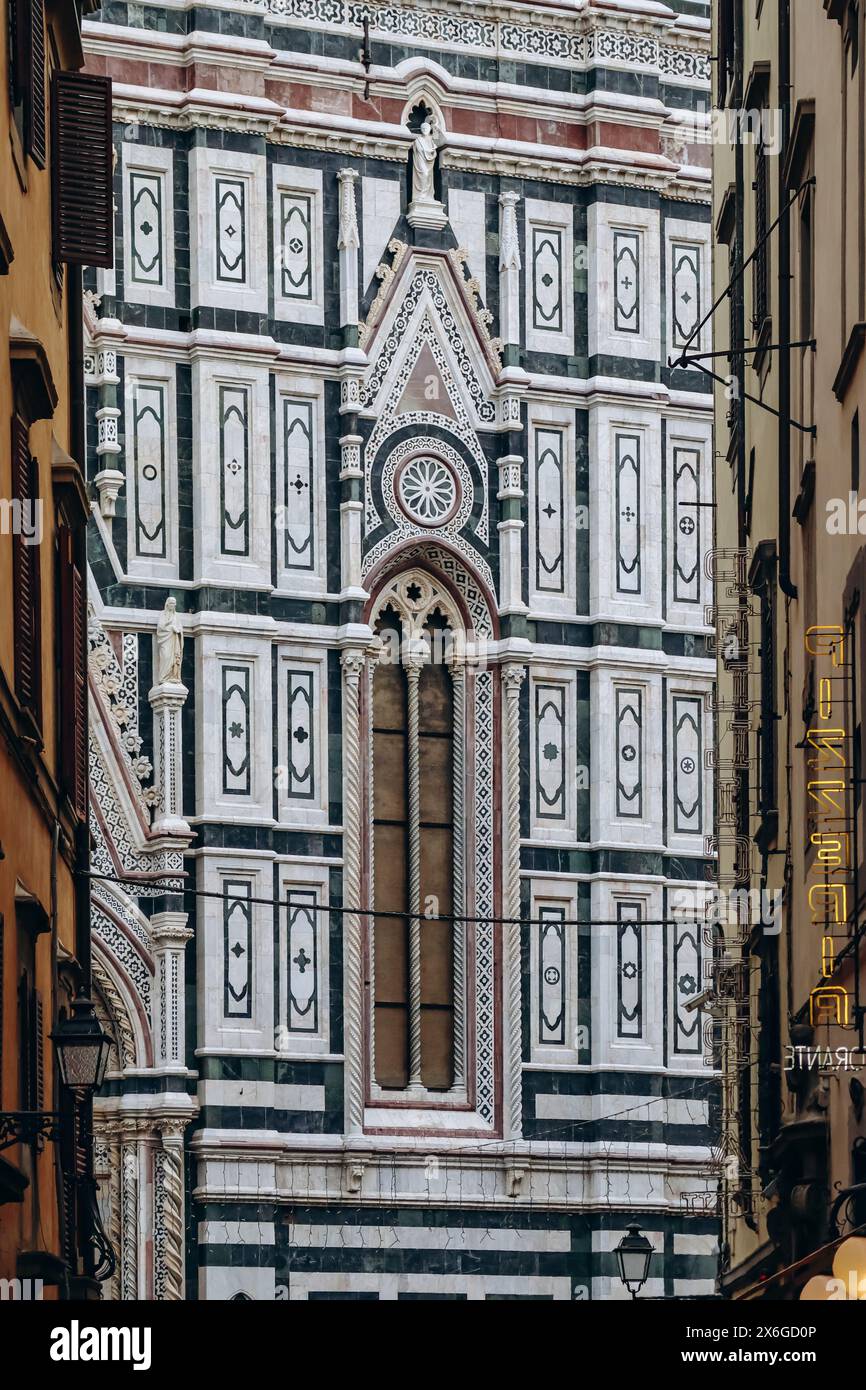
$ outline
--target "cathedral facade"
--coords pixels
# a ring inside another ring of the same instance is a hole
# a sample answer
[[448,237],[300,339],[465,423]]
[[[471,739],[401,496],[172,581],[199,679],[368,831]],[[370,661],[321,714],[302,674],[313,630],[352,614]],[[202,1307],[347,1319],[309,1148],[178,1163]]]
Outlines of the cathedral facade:
[[700,926],[670,913],[675,891],[705,891],[712,862],[712,680],[705,565],[712,520],[711,399],[700,371],[667,365],[687,346],[709,348],[709,157],[695,134],[708,101],[708,7],[702,3],[356,3],[352,0],[108,1],[84,29],[88,67],[114,79],[116,267],[93,274],[87,297],[94,972],[115,1055],[96,1113],[103,1218],[120,1256],[111,1296],[214,1299],[621,1298],[613,1247],[635,1220],[656,1248],[647,1294],[695,1297],[713,1292],[717,1082],[700,1012],[686,1006],[701,993],[707,947]]

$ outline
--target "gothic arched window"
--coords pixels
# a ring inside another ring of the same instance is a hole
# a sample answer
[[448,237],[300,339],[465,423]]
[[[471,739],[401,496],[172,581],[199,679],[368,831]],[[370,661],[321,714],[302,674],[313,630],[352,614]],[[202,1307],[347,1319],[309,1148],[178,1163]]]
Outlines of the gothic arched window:
[[[375,917],[372,948],[374,963],[374,1077],[382,1089],[420,1088],[446,1091],[453,1084],[455,1011],[453,990],[455,937],[452,923],[435,919],[454,912],[454,812],[455,734],[454,678],[454,635],[444,608],[435,604],[416,614],[402,612],[390,601],[377,621],[378,655],[372,682],[374,893]],[[409,584],[403,596],[416,604],[424,594],[421,584]]]
[[[366,1055],[352,1063],[363,1071],[363,1113],[353,1112],[365,1127],[385,1132],[391,1125],[390,1106],[400,1130],[425,1127],[428,1107],[453,1110],[453,1132],[496,1132],[499,1091],[496,1064],[499,940],[494,922],[501,848],[497,834],[496,730],[499,695],[498,672],[486,659],[496,638],[488,594],[461,561],[441,545],[411,547],[412,562],[371,585],[374,595],[365,617],[375,636],[365,653],[363,693],[356,698],[361,799],[356,835],[360,837],[359,896],[367,912],[358,937],[347,933],[346,979],[362,987]],[[351,708],[353,661],[344,660],[347,697]],[[350,1071],[348,1102],[357,1107],[358,1091]],[[347,785],[352,784],[351,744],[347,744]],[[347,1017],[351,1025],[354,1003],[350,993]]]

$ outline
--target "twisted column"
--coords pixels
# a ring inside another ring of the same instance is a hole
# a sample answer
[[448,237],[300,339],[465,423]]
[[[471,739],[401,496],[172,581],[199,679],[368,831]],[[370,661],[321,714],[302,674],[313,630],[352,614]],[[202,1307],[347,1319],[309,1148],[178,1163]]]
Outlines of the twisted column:
[[137,1300],[139,1295],[138,1255],[139,1237],[139,1136],[133,1123],[125,1122],[121,1128],[119,1189],[119,1239],[114,1248],[120,1259],[120,1299],[125,1300]]
[[[519,706],[520,687],[525,677],[525,667],[511,663],[503,667],[501,678],[504,701],[504,734],[503,765],[505,776],[505,795],[503,813],[503,918],[516,920],[520,914],[520,777]],[[504,1082],[505,1103],[504,1120],[506,1137],[518,1138],[522,1131],[521,981],[520,964],[520,924],[503,924]]]
[[[343,897],[345,904],[359,906],[361,894],[361,816],[362,800],[360,722],[360,684],[366,661],[362,650],[345,649],[340,657],[343,674]],[[363,1126],[364,1088],[363,965],[361,918],[346,914],[343,919],[344,963],[344,1027],[345,1119],[347,1134],[361,1134]]]
[[155,1156],[154,1232],[155,1267],[154,1272],[154,1290],[156,1298],[173,1301],[182,1301],[184,1297],[184,1214],[183,1135],[186,1121],[167,1120],[157,1125],[163,1141]]
[[[454,738],[452,823],[453,827],[453,912],[455,916],[464,915],[466,902],[465,879],[465,806],[464,802],[466,670],[462,660],[455,655],[450,664],[452,686]],[[465,1079],[464,1031],[465,1027],[465,924],[454,921],[453,926],[453,976],[454,1024],[453,1049],[453,1085],[461,1085]]]
[[421,1030],[421,936],[420,905],[420,777],[419,714],[419,681],[424,662],[421,654],[411,653],[405,665],[407,685],[408,781],[408,830],[409,852],[408,892],[409,910],[415,915],[410,917],[409,930],[409,1087],[422,1087]]

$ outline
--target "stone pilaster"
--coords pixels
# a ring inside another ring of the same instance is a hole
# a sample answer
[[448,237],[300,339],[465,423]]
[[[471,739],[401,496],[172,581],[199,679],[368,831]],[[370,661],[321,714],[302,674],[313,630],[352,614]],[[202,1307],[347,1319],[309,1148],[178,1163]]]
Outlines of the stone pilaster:
[[114,466],[114,460],[120,453],[118,421],[121,413],[117,403],[117,388],[120,379],[117,373],[117,358],[114,350],[100,349],[90,355],[89,362],[92,368],[89,383],[97,388],[98,402],[96,413],[97,427],[97,441],[96,450],[99,466],[94,479],[98,491],[100,511],[103,517],[110,519],[116,515],[116,499],[125,480],[123,472]]
[[520,915],[520,754],[519,709],[520,689],[526,673],[523,664],[510,663],[502,668],[504,801],[502,819],[503,867],[503,918],[507,919],[502,928],[504,1044],[503,1070],[504,1086],[504,1137],[519,1138],[522,1131],[521,976],[521,934],[518,919]]
[[500,613],[525,613],[527,609],[522,597],[522,534],[524,527],[522,516],[523,497],[522,476],[523,455],[507,454],[497,459],[499,474],[499,486],[497,497],[500,504],[500,519],[498,523],[500,562]]
[[364,442],[359,434],[351,432],[340,437],[341,459],[340,481],[341,488],[340,523],[341,549],[341,601],[349,600],[366,601],[367,595],[363,587],[361,571],[362,559],[363,489],[362,447]]
[[355,186],[359,174],[353,169],[343,169],[338,172],[337,177],[339,184],[339,222],[338,245],[340,298],[340,323],[347,335],[346,346],[357,346],[359,303],[359,283],[358,260],[360,241],[357,219]]
[[188,689],[180,682],[165,682],[150,689],[148,697],[154,713],[155,783],[159,791],[159,806],[153,828],[154,834],[188,836],[193,833],[182,812],[182,743],[181,712],[188,695]]
[[499,306],[499,334],[504,346],[520,344],[520,276],[521,262],[516,209],[520,199],[518,193],[509,191],[501,194],[499,200],[500,209]]
[[186,944],[194,935],[187,925],[188,916],[185,912],[165,911],[153,915],[151,922],[152,942],[155,961],[156,995],[154,1006],[154,1040],[155,1062],[156,1067],[185,1070],[184,1052],[185,1022],[184,957]]

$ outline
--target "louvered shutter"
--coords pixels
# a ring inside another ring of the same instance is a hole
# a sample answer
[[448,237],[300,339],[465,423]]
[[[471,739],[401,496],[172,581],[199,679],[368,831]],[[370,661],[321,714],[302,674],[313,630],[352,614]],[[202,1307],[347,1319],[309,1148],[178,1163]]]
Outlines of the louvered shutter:
[[84,818],[86,802],[87,754],[86,673],[84,646],[84,585],[80,569],[75,565],[73,532],[63,525],[59,534],[59,564],[61,663],[62,682],[61,695],[61,761],[65,790],[79,817]]
[[[36,544],[26,544],[19,524],[13,539],[15,689],[20,705],[30,709],[38,719],[40,674],[38,641],[39,627],[39,550]],[[29,447],[29,428],[23,417],[15,413],[12,424],[13,499],[20,505],[36,501],[35,470]]]
[[25,132],[27,152],[40,169],[45,167],[47,130],[46,121],[46,86],[45,81],[46,57],[44,5],[43,0],[24,0],[22,8],[27,18],[29,33],[29,56],[28,91],[25,110]]
[[21,972],[18,985],[18,1031],[19,1053],[19,1109],[25,1111],[32,1110],[33,1076],[32,1025],[32,997],[28,975],[25,970]]
[[44,1034],[43,1003],[41,993],[34,989],[32,995],[33,1004],[32,1023],[33,1075],[32,1108],[37,1111],[43,1111],[45,1106],[44,1043]]
[[113,265],[113,220],[111,110],[111,82],[108,78],[76,72],[57,71],[52,77],[52,146],[54,254],[57,261],[109,268]]

